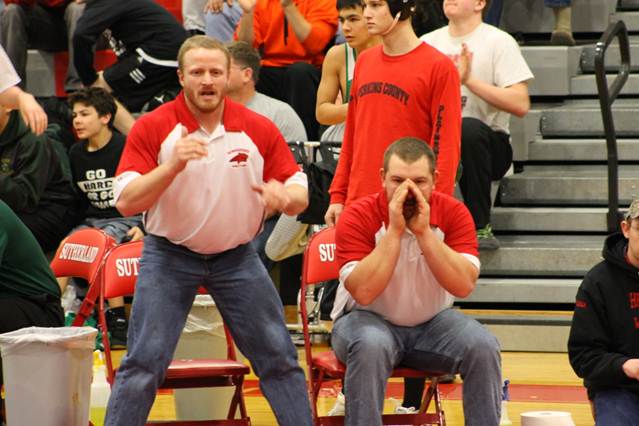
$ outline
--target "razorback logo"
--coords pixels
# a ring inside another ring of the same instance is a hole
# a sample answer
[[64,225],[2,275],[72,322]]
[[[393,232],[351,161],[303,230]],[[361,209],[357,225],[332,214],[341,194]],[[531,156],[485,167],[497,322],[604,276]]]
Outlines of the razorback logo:
[[236,163],[233,165],[237,166],[241,166],[239,165],[246,163],[248,159],[248,154],[244,153],[237,153],[236,155],[232,157],[229,161],[232,163]]
[[585,309],[586,307],[587,309],[587,305],[586,301],[581,300],[577,299],[575,303],[576,307]]

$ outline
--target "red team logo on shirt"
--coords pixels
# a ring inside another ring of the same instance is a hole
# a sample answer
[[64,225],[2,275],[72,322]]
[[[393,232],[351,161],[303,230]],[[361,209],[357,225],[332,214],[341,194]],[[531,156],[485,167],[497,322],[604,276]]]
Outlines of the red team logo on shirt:
[[249,151],[245,149],[234,149],[226,154],[230,157],[229,161],[232,167],[245,167],[249,157]]

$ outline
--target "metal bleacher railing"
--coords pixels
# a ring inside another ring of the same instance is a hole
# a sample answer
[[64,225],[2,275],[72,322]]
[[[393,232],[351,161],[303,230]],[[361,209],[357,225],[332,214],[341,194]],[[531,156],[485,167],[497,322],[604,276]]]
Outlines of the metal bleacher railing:
[[[630,53],[628,32],[624,21],[617,21],[609,26],[596,45],[595,68],[596,80],[606,141],[608,172],[608,203],[607,224],[608,232],[612,233],[618,229],[620,220],[618,183],[618,160],[617,141],[612,110],[612,105],[628,79],[630,71]],[[617,37],[621,56],[621,61],[618,73],[612,84],[608,86],[605,63],[605,55],[612,42]]]

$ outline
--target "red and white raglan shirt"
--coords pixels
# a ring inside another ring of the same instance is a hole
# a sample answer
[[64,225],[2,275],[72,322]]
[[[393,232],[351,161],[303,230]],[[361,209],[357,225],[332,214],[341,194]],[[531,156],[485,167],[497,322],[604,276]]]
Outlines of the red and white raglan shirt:
[[166,238],[174,244],[182,245],[192,251],[203,254],[220,253],[251,241],[261,229],[265,209],[261,197],[251,186],[275,179],[287,185],[298,184],[307,187],[306,176],[295,162],[288,146],[274,124],[264,117],[227,98],[225,99],[222,122],[211,134],[202,128],[188,108],[182,92],[176,99],[141,117],[130,132],[117,172],[114,188],[116,200],[130,182],[154,169],[171,158],[176,143],[181,137],[182,127],[186,128],[189,135],[207,142],[208,157],[189,161],[183,171],[178,174],[156,202],[145,214],[145,228],[148,233]]
[[461,142],[461,104],[459,75],[454,63],[442,53],[423,42],[417,47],[404,55],[390,56],[384,53],[381,45],[365,50],[357,59],[349,103],[344,137],[336,172],[330,188],[331,203],[348,204],[362,196],[375,193],[381,189],[379,171],[382,165],[384,151],[390,144],[403,137],[417,137],[427,142],[436,154],[439,174],[435,189],[452,196],[460,157]]
[[[386,288],[372,303],[366,306],[358,305],[344,286],[345,281],[361,260],[370,254],[384,235],[389,222],[388,217],[388,202],[385,192],[383,191],[363,197],[346,207],[337,224],[336,233],[336,257],[340,267],[340,280],[331,317],[335,320],[345,313],[355,308],[375,312],[394,325],[410,327],[426,322],[453,304],[454,297],[441,286],[432,273],[422,253],[415,236],[408,230],[402,235],[399,258],[393,274]],[[450,196],[434,191],[430,198],[430,226],[439,238],[452,249],[463,256],[478,269],[480,268],[474,222],[468,210],[464,204]]]

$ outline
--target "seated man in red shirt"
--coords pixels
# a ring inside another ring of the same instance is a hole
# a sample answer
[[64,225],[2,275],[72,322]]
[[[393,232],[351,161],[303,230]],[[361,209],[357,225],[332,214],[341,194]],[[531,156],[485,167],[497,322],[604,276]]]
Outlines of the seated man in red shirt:
[[346,401],[346,425],[381,425],[381,409],[387,380],[395,367],[402,365],[410,368],[457,374],[464,376],[463,396],[465,425],[497,426],[500,420],[501,382],[499,345],[495,337],[476,321],[451,308],[455,297],[466,297],[472,292],[479,274],[479,261],[473,221],[468,209],[459,201],[448,195],[433,190],[438,174],[435,170],[435,155],[422,139],[401,138],[385,150],[382,173],[383,190],[363,197],[346,207],[337,224],[336,235],[336,255],[340,268],[340,283],[331,317],[335,320],[331,342],[338,358],[347,365],[344,386]]

